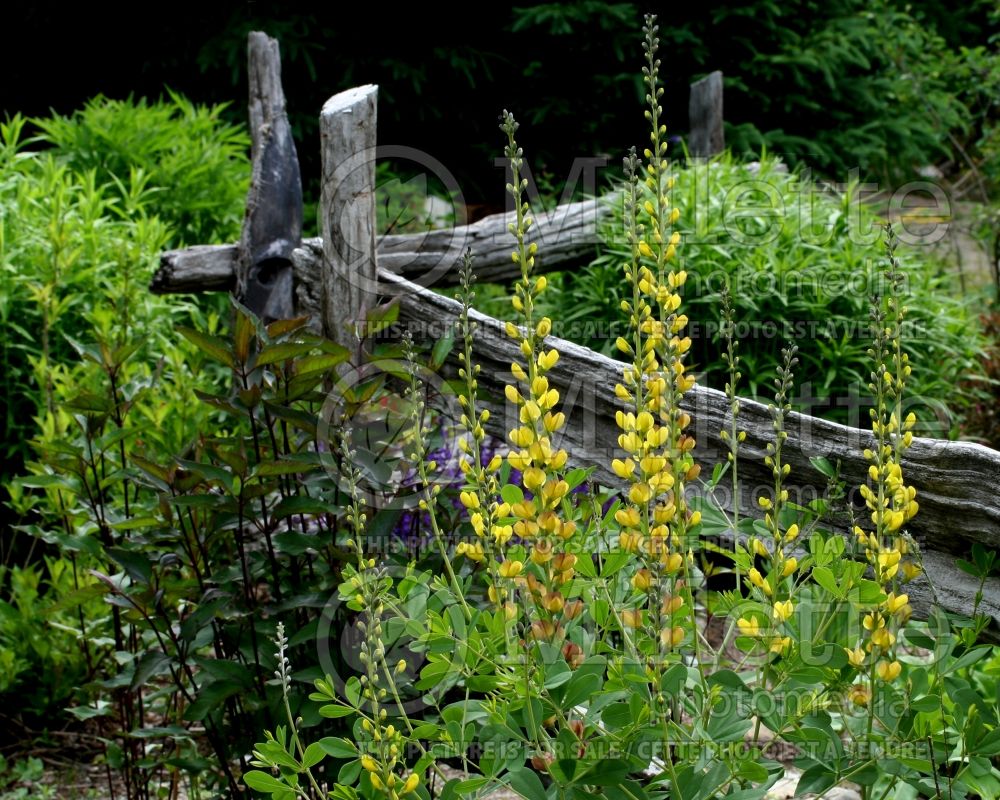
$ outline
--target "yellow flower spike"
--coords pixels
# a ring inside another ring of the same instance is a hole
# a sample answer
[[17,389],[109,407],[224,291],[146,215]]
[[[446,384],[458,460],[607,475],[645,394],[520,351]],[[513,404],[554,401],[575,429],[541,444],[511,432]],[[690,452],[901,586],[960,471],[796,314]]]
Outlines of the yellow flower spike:
[[876,667],[876,673],[880,679],[886,682],[891,682],[898,678],[901,673],[902,668],[899,661],[888,662],[883,660],[878,663]]
[[516,560],[506,560],[499,565],[499,574],[505,578],[512,579],[520,575],[523,569],[523,562]]
[[859,646],[854,649],[844,648],[848,658],[849,662],[853,667],[858,668],[862,667],[866,656],[865,651]]
[[749,637],[759,637],[760,633],[760,627],[756,618],[747,619],[742,617],[736,622],[741,635]]
[[772,614],[775,620],[780,623],[788,620],[794,614],[794,603],[790,600],[780,601],[775,602],[772,610]]

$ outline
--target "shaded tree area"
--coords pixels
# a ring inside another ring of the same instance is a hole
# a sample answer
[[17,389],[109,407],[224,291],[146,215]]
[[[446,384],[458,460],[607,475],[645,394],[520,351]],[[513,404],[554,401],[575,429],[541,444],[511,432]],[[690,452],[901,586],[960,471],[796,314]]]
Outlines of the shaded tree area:
[[470,14],[467,4],[384,6],[375,3],[290,6],[271,2],[171,5],[144,19],[97,12],[91,8],[20,7],[8,13],[8,35],[1,56],[0,113],[70,113],[93,95],[159,97],[166,85],[200,102],[230,102],[234,121],[245,118],[245,44],[247,31],[260,28],[281,40],[289,106],[308,187],[316,178],[317,113],[326,97],[353,84],[372,82],[380,85],[379,140],[386,144],[405,144],[425,150],[454,170],[468,199],[493,208],[502,204],[494,158],[499,111],[510,106],[523,122],[522,136],[544,185],[557,190],[575,156],[606,154],[613,169],[621,152],[644,137],[632,111],[642,102],[642,86],[634,68],[639,56],[634,29],[644,10],[661,13],[661,39],[671,67],[665,71],[665,112],[670,136],[686,132],[689,82],[716,68],[725,71],[728,142],[739,152],[758,152],[763,145],[794,163],[802,159],[841,180],[850,166],[883,178],[906,176],[921,155],[928,162],[947,158],[947,131],[972,142],[985,114],[947,82],[934,59],[957,58],[961,47],[987,46],[995,30],[990,3],[967,3],[957,10],[942,2],[919,3],[914,9],[893,0],[870,3],[858,0],[668,4],[661,8],[589,0],[570,4],[537,4]]

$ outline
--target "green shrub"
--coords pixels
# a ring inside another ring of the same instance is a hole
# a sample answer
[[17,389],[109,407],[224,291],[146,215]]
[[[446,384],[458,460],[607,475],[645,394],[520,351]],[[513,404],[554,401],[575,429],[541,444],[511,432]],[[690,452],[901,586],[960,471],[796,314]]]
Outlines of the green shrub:
[[6,599],[0,599],[0,698],[23,714],[34,715],[33,724],[49,724],[70,702],[84,699],[79,690],[95,676],[93,668],[106,654],[106,649],[97,644],[104,631],[108,609],[93,589],[97,582],[71,556],[67,558],[45,558],[40,566],[0,568],[0,579],[7,586]]
[[177,93],[169,92],[169,99],[153,102],[141,99],[112,100],[99,95],[73,114],[32,120],[41,131],[40,140],[50,146],[57,159],[76,174],[94,173],[97,185],[127,182],[136,171],[150,192],[145,198],[145,212],[158,217],[167,228],[170,246],[177,246],[234,241],[239,237],[249,181],[249,137],[244,127],[224,121],[225,105],[198,106]]
[[24,118],[17,117],[0,127],[0,322],[2,329],[0,351],[4,372],[2,431],[0,437],[5,474],[17,469],[28,453],[28,443],[38,432],[57,437],[69,417],[61,407],[69,400],[90,391],[95,369],[81,358],[78,343],[91,340],[95,330],[113,347],[135,346],[146,381],[160,385],[155,400],[147,409],[171,407],[170,413],[160,414],[169,424],[148,430],[149,441],[163,440],[171,451],[185,444],[171,437],[190,434],[191,403],[179,400],[189,388],[198,365],[175,342],[173,329],[184,321],[216,326],[218,317],[181,298],[161,298],[148,292],[149,280],[160,253],[170,242],[170,230],[150,209],[157,191],[139,169],[100,181],[94,168],[76,172],[52,152],[26,150]]
[[[779,161],[764,154],[757,170],[726,154],[708,163],[677,169],[672,197],[682,211],[675,227],[685,241],[681,263],[690,275],[685,302],[691,325],[693,362],[709,384],[721,389],[726,379],[719,334],[720,288],[731,286],[750,395],[767,390],[785,341],[792,340],[799,346],[798,382],[805,385],[796,406],[839,421],[850,420],[848,408],[837,401],[865,394],[868,335],[865,321],[872,291],[880,291],[873,266],[880,257],[876,217],[849,188],[842,193],[821,189],[804,176],[783,171]],[[951,416],[942,411],[960,412],[968,400],[954,391],[960,379],[980,374],[977,356],[984,341],[974,314],[952,293],[949,276],[917,247],[900,251],[909,294],[909,340],[916,363],[935,367],[914,370],[912,391],[946,418],[938,433],[948,433]],[[560,323],[567,337],[611,355],[620,322],[618,307],[627,290],[620,277],[621,262],[627,257],[627,244],[622,241],[621,203],[616,203],[611,219],[601,228],[602,253],[588,268],[552,278],[559,288],[541,308]]]

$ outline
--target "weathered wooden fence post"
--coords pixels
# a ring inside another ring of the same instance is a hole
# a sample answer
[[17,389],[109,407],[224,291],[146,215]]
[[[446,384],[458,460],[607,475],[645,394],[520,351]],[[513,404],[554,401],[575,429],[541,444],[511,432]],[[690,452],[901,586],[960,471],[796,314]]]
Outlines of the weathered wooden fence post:
[[375,303],[376,279],[375,158],[376,148],[377,86],[367,85],[342,92],[326,102],[320,116],[322,159],[322,175],[320,208],[323,254],[319,291],[321,303],[322,328],[325,335],[357,354],[364,333],[361,329],[365,316]]
[[252,170],[245,217],[238,247],[234,292],[240,300],[265,321],[290,317],[294,314],[292,253],[301,243],[303,215],[301,178],[282,85],[279,43],[262,32],[251,32],[248,37],[249,120],[252,142]]
[[724,151],[723,104],[723,75],[721,71],[715,71],[691,84],[689,106],[689,132],[688,147],[691,157],[709,157]]

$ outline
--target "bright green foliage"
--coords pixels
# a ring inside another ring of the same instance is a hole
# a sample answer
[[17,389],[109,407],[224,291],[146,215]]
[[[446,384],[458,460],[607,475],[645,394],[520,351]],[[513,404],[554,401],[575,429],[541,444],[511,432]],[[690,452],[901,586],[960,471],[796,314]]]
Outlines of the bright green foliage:
[[[882,250],[877,219],[851,186],[842,192],[825,191],[802,175],[783,171],[778,160],[765,155],[754,170],[727,154],[704,164],[676,170],[672,199],[682,212],[677,225],[686,246],[678,253],[689,276],[684,303],[691,321],[692,359],[707,384],[722,389],[726,368],[720,338],[720,290],[730,285],[749,393],[753,396],[766,389],[781,360],[780,349],[790,340],[799,345],[798,384],[813,396],[812,414],[850,421],[847,408],[830,399],[865,395],[868,334],[866,321],[871,293],[880,290],[878,269],[874,268]],[[908,290],[908,342],[916,364],[935,364],[935,369],[914,368],[913,394],[957,413],[966,401],[954,388],[962,378],[975,375],[982,337],[972,311],[950,291],[950,279],[918,246],[899,251]],[[560,322],[566,337],[611,355],[620,322],[618,306],[628,291],[620,279],[621,263],[629,257],[627,243],[623,241],[620,203],[602,230],[603,252],[588,269],[561,275],[561,292],[551,294],[545,312]],[[949,424],[929,432],[947,435]]]
[[[331,474],[338,466],[323,435],[328,385],[348,351],[305,330],[306,319],[276,322],[266,327],[238,306],[231,337],[225,339],[207,330],[179,327],[177,341],[191,344],[179,349],[211,361],[232,378],[221,392],[197,392],[182,382],[176,386],[186,404],[217,415],[211,425],[184,422],[183,429],[197,438],[173,451],[151,441],[150,401],[157,393],[140,370],[136,345],[114,346],[97,330],[95,344],[79,344],[80,355],[95,373],[92,390],[67,400],[64,430],[35,442],[38,455],[29,476],[15,481],[14,492],[44,492],[40,523],[23,526],[30,534],[86,561],[91,576],[85,598],[102,596],[108,605],[100,616],[87,606],[85,633],[103,642],[94,666],[95,678],[70,711],[80,719],[92,719],[108,733],[106,759],[130,787],[131,798],[163,766],[195,774],[215,764],[206,782],[237,790],[232,765],[249,748],[251,732],[271,722],[282,692],[269,683],[273,667],[268,644],[279,621],[297,627],[292,646],[315,657],[321,612],[328,631],[343,624],[343,610],[322,609],[337,586],[345,552],[337,532],[343,525],[343,493]],[[344,391],[345,414],[374,397],[391,376],[382,373]],[[371,525],[391,525],[399,511],[372,518]],[[338,660],[332,633],[325,668]],[[394,322],[391,310],[377,309],[381,323]],[[61,605],[76,610],[81,598],[71,595]],[[378,353],[382,359],[394,355],[391,347]]]
[[[67,558],[47,558],[38,566],[0,568],[0,578],[6,586],[6,599],[0,599],[0,696],[17,697],[19,708],[43,716],[56,713],[77,696],[77,690],[93,677],[90,667],[99,660],[101,649],[89,639],[99,636],[107,619],[107,607],[99,600],[94,579],[71,556]],[[84,617],[87,636],[80,636],[80,623]]]
[[[878,180],[911,178],[916,167],[949,159],[965,168],[964,152],[972,150],[996,110],[982,67],[989,54],[990,1],[963,3],[960,9],[945,3],[909,3],[904,0],[785,0],[742,0],[671,8],[671,25],[660,34],[670,49],[673,68],[666,95],[667,120],[676,133],[686,125],[686,86],[689,80],[719,68],[725,75],[727,142],[740,156],[767,148],[794,165],[807,165],[836,180],[846,180],[851,169]],[[540,59],[524,68],[531,81],[532,122],[579,129],[581,138],[607,148],[607,126],[617,121],[608,113],[606,95],[617,96],[631,79],[638,96],[642,87],[630,66],[626,23],[641,11],[641,4],[609,2],[531,4],[513,9],[514,32],[572,42],[558,58]],[[565,88],[565,60],[594,69],[587,79],[588,96],[574,96],[572,86]]]
[[150,103],[144,98],[119,101],[97,96],[72,115],[32,120],[41,130],[40,140],[51,146],[58,161],[77,174],[94,172],[97,185],[124,182],[137,171],[150,191],[144,202],[146,214],[157,216],[167,228],[170,246],[176,246],[232,241],[239,237],[250,174],[248,156],[250,141],[245,129],[224,120],[225,105],[200,106],[171,91],[168,99]]
[[[21,119],[15,118],[0,130],[0,318],[4,327],[2,358],[4,380],[3,460],[15,467],[24,456],[27,443],[39,429],[54,437],[68,424],[62,406],[69,397],[87,390],[93,371],[80,361],[75,342],[88,339],[94,329],[116,346],[134,343],[141,351],[146,382],[163,382],[156,401],[148,410],[155,416],[188,381],[185,353],[175,347],[172,332],[181,319],[207,321],[192,303],[150,295],[147,285],[159,251],[167,244],[169,233],[165,225],[145,209],[151,191],[143,173],[133,172],[129,181],[99,184],[93,171],[80,174],[59,163],[51,153],[32,153],[23,148]],[[180,406],[174,410],[180,415],[149,436],[168,439],[170,448],[181,444],[171,436],[184,429],[188,412]]]

